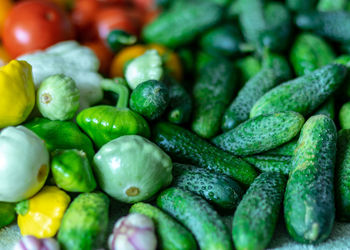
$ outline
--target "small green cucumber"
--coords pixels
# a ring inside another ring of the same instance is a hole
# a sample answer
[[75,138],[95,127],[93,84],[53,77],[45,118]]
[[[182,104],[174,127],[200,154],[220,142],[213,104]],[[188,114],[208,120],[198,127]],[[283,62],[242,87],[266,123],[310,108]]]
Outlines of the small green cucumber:
[[239,72],[239,76],[240,82],[243,86],[249,80],[253,77],[260,72],[261,68],[261,64],[259,60],[256,57],[252,56],[246,56],[246,57],[239,59],[234,62],[235,66],[238,70]]
[[105,240],[108,223],[108,218],[109,200],[107,196],[102,193],[83,193],[76,197],[70,205],[63,217],[57,238],[64,250],[80,250],[82,249],[87,250],[100,248],[103,244]]
[[237,209],[234,215],[232,226],[232,234],[234,243],[237,250],[261,250],[265,249],[271,240],[274,233],[282,202],[286,183],[286,180],[282,173],[265,172],[259,175],[247,191]]
[[270,150],[279,146],[289,141],[297,135],[304,123],[304,117],[298,113],[291,111],[286,111],[284,112],[258,116],[244,122],[239,125],[235,128],[216,137],[211,141],[218,147],[235,155],[242,156],[252,155]]
[[333,183],[337,133],[334,122],[328,117],[324,115],[316,115],[308,119],[302,129],[296,150],[292,160],[292,170],[290,173],[285,194],[284,207],[284,215],[287,229],[292,238],[298,242],[315,244],[326,240],[329,236],[332,230],[335,216],[334,193]]
[[317,10],[320,11],[337,11],[344,10],[349,11],[350,9],[350,4],[348,0],[319,0],[317,6]]
[[327,100],[315,111],[313,115],[323,114],[328,116],[332,119],[334,119],[335,115],[335,105],[333,96],[332,96]]
[[286,0],[286,5],[287,3],[288,8],[294,11],[298,12],[302,11],[306,11],[314,9],[318,1],[319,0]]
[[346,102],[348,103],[343,104],[339,112],[339,119],[340,127],[343,129],[350,129],[350,102]]
[[274,149],[268,151],[264,153],[264,155],[281,156],[293,156],[295,150],[297,145],[298,137],[297,135],[294,139]]
[[234,210],[237,206],[240,201],[243,194],[242,188],[233,180],[227,176],[213,172],[211,172],[203,168],[198,168],[194,166],[187,165],[175,163],[173,165],[173,185],[180,188],[185,189],[199,195],[205,199],[209,202],[221,208],[226,209]]
[[160,122],[153,126],[152,137],[153,141],[172,157],[172,159],[182,163],[187,163],[208,169],[208,170],[224,174],[246,185],[252,183],[257,174],[256,170],[249,164],[243,160],[215,147],[208,142],[191,132],[179,126],[170,123]]
[[291,169],[291,156],[282,156],[268,155],[262,154],[264,155],[257,155],[245,157],[243,159],[257,168],[263,172],[281,172],[286,175],[288,175]]
[[295,111],[305,116],[310,114],[339,88],[345,78],[347,71],[345,66],[337,64],[329,64],[308,74],[282,84],[274,88],[268,92],[257,101],[250,112],[250,117],[254,117],[263,114],[273,113],[283,111]]
[[169,250],[193,250],[197,249],[196,241],[191,233],[185,228],[175,220],[167,214],[162,211],[158,208],[146,203],[140,202],[131,206],[129,213],[139,213],[145,215],[153,220],[155,224],[157,234],[159,238],[159,245],[160,249]]
[[199,196],[194,194],[189,191],[183,190],[179,188],[174,188],[172,187],[162,192],[157,199],[157,206],[172,216],[188,228],[194,235],[199,245],[200,249],[205,250],[228,250],[233,249],[229,232],[226,226],[216,211],[203,199]]

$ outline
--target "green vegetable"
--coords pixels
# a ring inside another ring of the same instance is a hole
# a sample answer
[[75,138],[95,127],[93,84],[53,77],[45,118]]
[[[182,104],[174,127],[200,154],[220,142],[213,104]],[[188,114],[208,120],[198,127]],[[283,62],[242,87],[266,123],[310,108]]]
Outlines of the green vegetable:
[[335,115],[335,108],[334,99],[332,95],[328,100],[327,100],[315,111],[314,115],[321,114],[327,115],[328,116],[332,119],[334,119]]
[[350,102],[346,102],[348,103],[343,104],[339,112],[339,119],[340,127],[343,129],[350,129]]
[[240,77],[239,76],[240,80],[241,83],[245,83],[257,74],[258,74],[261,69],[261,64],[259,60],[256,57],[252,56],[246,56],[242,58],[235,61],[235,67],[238,69]]
[[119,50],[124,46],[129,46],[135,44],[137,40],[137,37],[128,33],[123,30],[120,30],[116,29],[109,32],[107,38],[107,42],[108,46],[113,52],[117,52]]
[[337,217],[342,221],[349,221],[350,219],[350,168],[349,160],[350,158],[350,129],[343,129],[338,132],[337,150],[335,178],[335,189],[336,207]]
[[169,123],[159,122],[153,128],[152,139],[157,144],[171,156],[175,160],[180,162],[192,164],[216,172],[225,174],[242,183],[248,185],[252,183],[257,174],[254,168],[244,161],[234,156],[215,147],[198,136],[183,128]]
[[227,62],[219,61],[215,61],[210,63],[201,71],[193,89],[194,103],[194,108],[193,119],[191,125],[192,130],[197,134],[205,138],[210,138],[214,136],[219,132],[221,119],[225,109],[232,99],[237,83],[233,66]]
[[70,205],[63,217],[57,238],[63,250],[82,250],[80,249],[89,250],[96,249],[101,247],[105,240],[108,223],[108,218],[109,200],[107,196],[102,193],[83,193],[76,197]]
[[232,234],[236,249],[238,250],[245,249],[250,249],[254,250],[258,249],[262,250],[266,248],[271,240],[274,233],[283,199],[283,196],[286,183],[285,177],[280,173],[265,172],[259,175],[249,188],[239,205],[234,215],[232,226]]
[[323,66],[332,62],[335,58],[335,54],[333,50],[329,44],[321,38],[315,35],[308,33],[303,33],[298,35],[291,49],[290,54],[290,60],[297,75],[300,76],[307,74]]
[[147,43],[158,43],[172,48],[181,46],[190,42],[199,34],[216,25],[222,18],[222,10],[219,6],[208,1],[183,1],[176,6],[173,6],[170,10],[166,11],[143,29],[143,37]]
[[128,135],[137,134],[148,138],[150,135],[150,129],[143,117],[127,108],[129,92],[126,86],[119,82],[113,82],[109,80],[101,82],[105,89],[110,89],[114,92],[118,93],[119,98],[116,107],[101,105],[85,109],[79,113],[76,120],[80,128],[89,135],[92,140],[99,148],[108,142],[123,135]]
[[0,202],[0,229],[10,224],[14,221],[16,217],[15,206],[17,204],[13,203],[10,203]]
[[85,152],[74,149],[70,149],[68,150],[61,150],[55,151],[51,164],[51,169],[54,180],[57,186],[67,191],[72,192],[89,192],[93,191],[96,187],[96,182],[94,178],[90,164]]
[[211,172],[203,168],[198,168],[194,166],[186,165],[175,163],[173,172],[174,178],[173,185],[180,188],[185,189],[202,197],[207,200],[207,201],[224,209],[234,210],[237,206],[240,201],[243,194],[243,190],[241,188],[237,183],[227,176],[213,172]]
[[37,105],[40,112],[43,116],[49,119],[54,120],[69,120],[73,118],[75,114],[79,107],[79,103],[80,93],[73,79],[61,74],[57,74],[59,75],[54,75],[47,78],[42,82],[38,90],[37,95]]
[[125,77],[128,84],[131,89],[135,89],[138,85],[146,81],[151,80],[160,80],[163,76],[162,59],[156,50],[147,50],[144,54],[132,60],[127,66],[125,72]]
[[301,11],[305,11],[314,9],[318,1],[319,0],[286,0],[287,7],[294,11],[298,11],[297,12]]
[[215,145],[224,150],[233,153],[234,155],[245,156],[260,153],[277,147],[289,141],[298,134],[304,122],[304,117],[295,112],[287,111],[286,112],[276,113],[268,115],[263,115],[255,117],[243,123],[231,130],[215,137],[212,141]]
[[329,64],[309,74],[284,83],[274,88],[268,92],[257,101],[250,112],[250,117],[254,117],[259,115],[283,111],[293,111],[298,112],[304,116],[309,114],[312,112],[321,104],[340,86],[346,75],[347,71],[344,66],[337,64]]
[[295,153],[292,160],[292,170],[289,177],[285,194],[284,207],[284,215],[288,232],[293,239],[301,243],[318,243],[327,239],[332,230],[335,215],[333,181],[337,134],[334,122],[328,117],[324,115],[313,116],[307,120],[302,130]]
[[163,152],[160,148],[148,140],[138,135],[130,135],[117,138],[104,145],[97,153],[94,158],[94,170],[100,186],[102,190],[112,197],[120,201],[128,203],[133,203],[151,198],[156,193],[161,189],[169,185],[172,180],[172,162],[169,156]]
[[292,140],[274,149],[268,151],[264,153],[264,155],[281,156],[293,156],[295,150],[297,145],[298,137],[298,136]]
[[195,240],[190,232],[175,220],[167,214],[163,212],[158,208],[153,206],[146,203],[139,202],[131,206],[130,213],[139,213],[145,215],[153,220],[155,224],[159,242],[159,248],[166,250],[193,250],[197,249],[196,241]]
[[245,157],[244,156],[244,160],[263,172],[280,172],[286,175],[288,175],[291,169],[291,156],[280,156],[263,154],[261,155],[256,155]]
[[89,138],[84,134],[83,134],[75,123],[67,121],[51,121],[47,119],[43,118],[35,118],[35,119],[23,125],[38,135],[45,142],[47,149],[51,152],[57,149],[76,149],[81,150],[86,153],[89,160],[91,161],[95,153],[93,147],[93,145]]
[[172,216],[188,228],[194,235],[199,245],[200,249],[205,250],[211,249],[224,250],[233,249],[228,230],[220,217],[214,209],[204,200],[198,196],[187,191],[177,188],[169,188],[160,194],[157,199],[157,206]]
[[274,87],[283,81],[288,80],[291,76],[291,72],[287,61],[284,57],[270,53],[266,53],[264,59],[264,64],[262,70],[251,78],[240,90],[237,96],[230,105],[225,112],[222,121],[221,127],[223,131],[227,131],[235,127],[245,120],[249,119],[249,113],[255,102],[267,92]]
[[138,85],[133,91],[131,95],[130,102],[130,108],[136,112],[151,120],[155,120],[161,116],[167,107],[169,103],[169,90],[167,86],[160,82],[155,80],[149,80]]
[[350,9],[350,3],[346,0],[319,0],[317,6],[317,10],[320,11],[336,11],[345,10],[349,11]]

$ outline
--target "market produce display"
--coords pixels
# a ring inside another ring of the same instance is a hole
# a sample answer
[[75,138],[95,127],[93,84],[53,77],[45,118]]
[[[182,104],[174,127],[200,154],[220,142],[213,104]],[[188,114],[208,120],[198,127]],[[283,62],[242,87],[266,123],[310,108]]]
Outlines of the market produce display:
[[18,250],[90,250],[99,249],[122,250],[190,250],[194,249],[223,250],[253,250],[266,249],[273,245],[277,228],[283,227],[291,241],[317,248],[331,239],[335,224],[350,222],[350,3],[342,0],[101,0],[2,0],[0,9],[0,231],[15,225],[22,238],[7,248]]

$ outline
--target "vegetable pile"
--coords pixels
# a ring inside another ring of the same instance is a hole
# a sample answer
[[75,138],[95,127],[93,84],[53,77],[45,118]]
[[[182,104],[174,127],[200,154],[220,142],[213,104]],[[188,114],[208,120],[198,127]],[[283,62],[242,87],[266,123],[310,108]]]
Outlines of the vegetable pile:
[[[345,1],[315,0],[161,0],[30,0],[13,2],[4,0],[0,8],[1,45],[0,50],[0,123],[0,229],[16,222],[23,237],[13,249],[85,250],[100,249],[122,250],[187,249],[266,249],[272,240],[278,220],[283,222],[291,238],[299,243],[317,244],[327,240],[336,220],[350,223],[350,29],[350,5]],[[230,217],[229,226],[223,216]]]

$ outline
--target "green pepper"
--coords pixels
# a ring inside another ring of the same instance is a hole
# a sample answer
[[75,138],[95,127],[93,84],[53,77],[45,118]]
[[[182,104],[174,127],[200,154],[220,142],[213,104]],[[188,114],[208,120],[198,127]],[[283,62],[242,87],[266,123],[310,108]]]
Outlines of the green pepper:
[[90,164],[85,152],[74,149],[70,149],[68,150],[60,150],[56,151],[52,160],[51,165],[52,174],[57,186],[67,191],[72,192],[89,192],[93,191],[96,187],[96,182],[94,178]]
[[15,206],[17,204],[13,203],[0,202],[0,228],[1,228],[8,225],[14,221],[16,217]]
[[42,139],[44,140],[47,148],[50,152],[52,152],[57,149],[76,149],[84,151],[87,155],[88,159],[91,161],[95,153],[93,147],[91,140],[83,133],[80,130],[76,124],[72,122],[68,121],[53,121],[43,118],[35,118],[35,119],[23,125],[38,135]]
[[119,50],[124,46],[129,45],[127,46],[135,44],[137,41],[137,37],[126,32],[125,31],[116,29],[117,30],[114,30],[110,31],[107,37],[107,43],[109,47],[113,52],[117,52]]
[[99,148],[108,142],[123,135],[140,135],[144,137],[150,137],[150,129],[147,122],[143,117],[127,108],[129,96],[129,91],[125,84],[123,79],[119,78],[117,81],[109,80],[103,80],[101,83],[103,89],[112,91],[118,94],[118,101],[116,107],[104,105],[95,106],[84,110],[79,113],[76,120],[81,129],[90,136],[93,141]]

